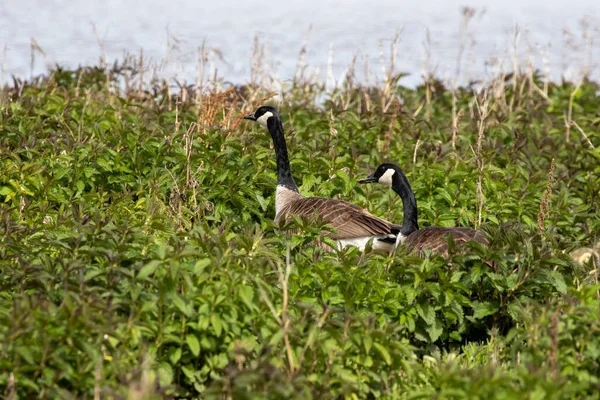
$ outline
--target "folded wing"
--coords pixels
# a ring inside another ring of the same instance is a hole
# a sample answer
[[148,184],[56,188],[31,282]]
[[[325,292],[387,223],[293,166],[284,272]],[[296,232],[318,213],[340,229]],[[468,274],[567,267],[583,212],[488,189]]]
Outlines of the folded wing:
[[358,206],[341,200],[316,197],[310,197],[297,200],[285,206],[275,218],[275,222],[281,226],[291,221],[291,215],[295,215],[302,218],[316,218],[330,226],[335,232],[330,232],[324,231],[323,234],[335,240],[394,234],[399,232],[400,227],[396,225],[375,216]]

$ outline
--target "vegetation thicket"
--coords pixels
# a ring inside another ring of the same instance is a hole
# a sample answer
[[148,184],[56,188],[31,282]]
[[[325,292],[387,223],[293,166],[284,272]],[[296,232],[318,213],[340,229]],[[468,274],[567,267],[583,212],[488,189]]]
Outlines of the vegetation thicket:
[[[600,267],[595,256],[580,265],[569,256],[577,247],[592,247],[600,238],[600,87],[593,81],[548,83],[533,73],[500,76],[488,82],[453,89],[428,76],[416,89],[401,86],[401,75],[387,77],[381,87],[363,87],[349,80],[331,92],[322,85],[295,79],[274,98],[262,85],[232,86],[221,83],[173,86],[171,81],[144,81],[137,63],[129,63],[65,70],[59,68],[27,82],[18,80],[0,90],[0,396],[5,399],[56,398],[418,398],[523,399],[600,397]],[[289,238],[274,228],[275,157],[268,132],[241,119],[262,104],[276,105],[283,116],[294,176],[303,194],[348,200],[387,220],[402,223],[402,204],[395,193],[382,187],[356,184],[384,161],[396,163],[405,171],[418,200],[419,226],[468,226],[485,231],[490,247],[474,243],[459,252],[450,242],[450,256],[417,258],[400,247],[394,256],[364,255],[354,248],[330,254],[310,246],[322,228],[296,220],[306,234]]]

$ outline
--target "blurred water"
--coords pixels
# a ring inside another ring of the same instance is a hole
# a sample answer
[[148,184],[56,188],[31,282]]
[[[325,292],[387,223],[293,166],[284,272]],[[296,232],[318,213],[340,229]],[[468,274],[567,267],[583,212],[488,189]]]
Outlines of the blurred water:
[[[25,78],[45,71],[48,64],[71,66],[96,64],[101,53],[100,40],[107,60],[121,59],[125,51],[138,54],[143,47],[145,57],[157,62],[167,60],[159,72],[163,76],[194,80],[198,75],[198,48],[203,44],[220,52],[212,52],[214,63],[208,62],[207,69],[216,68],[226,81],[244,83],[251,79],[251,61],[254,37],[258,34],[266,53],[258,66],[285,82],[293,79],[302,42],[307,37],[306,72],[334,85],[357,54],[356,77],[371,82],[382,77],[380,54],[382,48],[389,66],[391,40],[399,34],[396,70],[411,74],[402,83],[412,86],[420,81],[429,49],[431,67],[439,77],[456,82],[490,77],[501,68],[512,69],[511,55],[516,24],[519,28],[518,53],[523,66],[531,53],[533,65],[543,70],[545,53],[552,78],[559,80],[564,73],[572,80],[586,67],[592,69],[594,79],[598,80],[598,58],[600,38],[600,1],[594,0],[559,1],[472,0],[467,3],[457,0],[396,1],[392,0],[311,0],[280,2],[261,2],[254,0],[102,0],[6,0],[0,3],[0,46],[6,47],[3,53],[3,80],[7,82],[12,74]],[[463,4],[478,11],[465,32],[461,28]],[[45,54],[36,53],[33,72],[31,68],[31,38],[35,39]],[[456,68],[463,44],[461,69]],[[426,29],[430,31],[431,43],[426,44]]]

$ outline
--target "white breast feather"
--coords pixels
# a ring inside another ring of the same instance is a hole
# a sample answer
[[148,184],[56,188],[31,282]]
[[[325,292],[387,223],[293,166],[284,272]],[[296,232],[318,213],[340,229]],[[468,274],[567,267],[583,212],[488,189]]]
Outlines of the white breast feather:
[[363,237],[344,239],[338,240],[338,248],[343,249],[349,246],[354,246],[358,247],[361,251],[365,250],[369,241],[372,241],[372,250],[376,252],[381,252],[388,253],[392,251],[396,248],[399,243],[397,239],[394,244],[388,242],[384,242],[376,239],[392,238],[395,236],[391,234],[389,235],[367,236]]

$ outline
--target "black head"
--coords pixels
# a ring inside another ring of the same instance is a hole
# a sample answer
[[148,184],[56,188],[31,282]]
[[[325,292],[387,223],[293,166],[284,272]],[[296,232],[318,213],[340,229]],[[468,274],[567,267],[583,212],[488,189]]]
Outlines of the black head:
[[389,163],[383,163],[370,175],[367,177],[358,181],[360,183],[373,183],[378,182],[392,187],[392,177],[396,174],[399,169],[396,165]]
[[256,121],[262,126],[267,127],[267,123],[269,119],[274,117],[277,118],[280,116],[276,108],[269,106],[260,106],[254,113],[246,115],[242,118],[249,120]]

